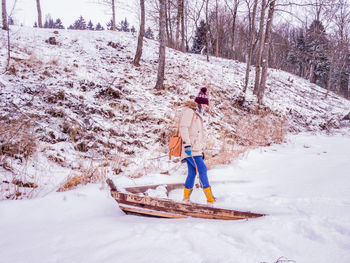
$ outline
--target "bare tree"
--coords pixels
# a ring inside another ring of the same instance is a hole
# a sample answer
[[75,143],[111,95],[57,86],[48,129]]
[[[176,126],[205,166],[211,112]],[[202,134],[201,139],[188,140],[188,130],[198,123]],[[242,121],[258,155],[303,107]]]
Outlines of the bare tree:
[[165,3],[165,10],[166,8],[165,16],[166,34],[167,35],[168,45],[169,47],[173,47],[174,46],[173,33],[172,13],[172,0],[167,0]]
[[206,18],[206,55],[208,63],[209,61],[209,41],[210,43],[209,36],[209,23],[208,12],[209,12],[208,10],[209,0],[205,0],[206,2],[205,14]]
[[260,21],[259,30],[259,39],[256,58],[255,69],[255,76],[254,89],[253,93],[257,96],[258,92],[260,84],[260,80],[261,62],[261,58],[263,43],[264,30],[265,16],[266,4],[266,0],[262,0],[261,5]]
[[8,26],[7,16],[6,5],[6,0],[2,0],[2,28],[3,30],[7,30],[9,29]]
[[235,55],[235,36],[236,24],[238,8],[240,3],[240,0],[234,0],[234,3],[233,8],[231,8],[228,2],[228,0],[225,0],[226,5],[227,5],[230,10],[232,17],[232,21],[231,44],[231,49],[232,47],[231,54],[231,58],[233,59],[235,58],[234,53]]
[[269,9],[266,26],[265,31],[265,35],[263,48],[262,55],[262,67],[261,80],[258,93],[258,103],[261,104],[263,103],[263,98],[265,90],[267,77],[268,61],[268,57],[270,42],[269,44],[270,39],[271,27],[273,19],[273,17],[275,9],[275,4],[277,0],[271,0],[269,5]]
[[254,0],[251,23],[250,33],[250,37],[248,45],[248,54],[246,70],[245,79],[245,85],[243,91],[245,93],[247,89],[249,80],[249,76],[251,63],[251,59],[253,51],[253,46],[255,38],[255,25],[256,13],[258,2],[258,0]]
[[215,49],[215,56],[218,57],[219,55],[219,29],[218,12],[218,0],[216,0],[215,9],[215,16],[216,32]]
[[184,52],[185,52],[185,23],[184,14],[185,16],[184,7],[184,0],[181,0],[181,17],[180,15],[181,23],[181,51]]
[[166,1],[168,0],[159,0],[159,52],[158,67],[157,82],[154,88],[158,90],[163,89],[165,65],[166,45],[166,28],[165,30],[166,24]]
[[139,66],[140,65],[139,63],[142,55],[143,41],[144,36],[145,32],[145,9],[144,0],[140,0],[141,17],[139,33],[138,40],[137,48],[135,56],[133,63],[135,66]]
[[37,7],[38,19],[38,27],[40,28],[44,27],[42,25],[42,13],[41,9],[40,0],[36,0]]
[[176,34],[175,38],[176,36],[175,43],[175,49],[178,49],[179,42],[180,28],[181,12],[181,6],[182,0],[177,0],[177,10],[176,27]]
[[[191,2],[191,4],[189,5],[187,0],[188,9],[188,13],[187,17],[192,21],[193,21],[194,28],[197,29],[198,27],[198,22],[201,17],[202,12],[205,2],[206,1],[200,0],[198,5],[198,0],[195,1]],[[191,30],[193,31],[190,37],[190,40],[193,36],[193,32],[194,34],[195,30]]]
[[114,31],[116,31],[116,19],[115,4],[115,0],[97,0],[97,3],[105,5],[109,7],[110,9],[111,7],[112,13],[112,18],[111,23],[112,21],[111,29]]

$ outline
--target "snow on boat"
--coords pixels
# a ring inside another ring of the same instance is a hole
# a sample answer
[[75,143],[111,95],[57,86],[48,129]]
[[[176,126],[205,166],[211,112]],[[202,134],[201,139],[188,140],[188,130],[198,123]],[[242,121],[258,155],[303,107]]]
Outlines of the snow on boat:
[[[146,216],[164,218],[181,218],[192,217],[210,219],[232,220],[236,220],[254,218],[265,216],[265,214],[254,213],[220,208],[194,203],[179,202],[169,199],[138,195],[150,189],[154,189],[161,185],[145,186],[126,188],[127,193],[120,192],[111,179],[107,179],[107,183],[109,186],[111,191],[111,195],[117,202],[121,210],[127,214]],[[182,188],[184,184],[170,184],[165,186],[168,193],[173,190],[178,188]]]

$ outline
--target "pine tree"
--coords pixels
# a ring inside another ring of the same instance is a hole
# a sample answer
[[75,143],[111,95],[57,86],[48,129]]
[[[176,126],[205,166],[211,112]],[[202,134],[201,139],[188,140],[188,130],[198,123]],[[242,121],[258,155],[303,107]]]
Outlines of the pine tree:
[[84,18],[81,16],[74,22],[73,27],[73,29],[80,30],[86,30],[87,28],[86,22]]
[[54,24],[54,28],[59,29],[64,29],[64,27],[60,18],[57,18]]
[[121,30],[121,31],[126,32],[130,32],[128,20],[127,22],[127,18],[126,18],[120,22]]
[[152,29],[149,27],[148,27],[145,33],[145,38],[154,40],[154,35]]
[[55,28],[55,24],[54,21],[50,15],[48,14],[45,19],[45,22],[43,27],[46,28]]
[[133,25],[130,30],[132,33],[135,33],[136,31],[135,27]]
[[308,55],[309,59],[308,59],[310,67],[310,74],[309,79],[311,83],[317,83],[323,86],[327,84],[327,78],[329,70],[329,61],[326,54],[328,47],[328,42],[326,32],[322,22],[318,21],[319,20],[314,20],[311,24],[306,33],[306,48]]
[[196,53],[200,53],[202,49],[202,48],[206,46],[206,25],[204,20],[201,20],[200,23],[199,27],[197,27],[194,39],[192,48],[192,52]]
[[89,20],[87,27],[88,30],[94,30],[94,26],[91,20]]
[[113,30],[113,20],[112,19],[105,25],[107,26],[107,30]]
[[305,77],[305,68],[307,65],[308,56],[306,46],[306,42],[304,34],[304,32],[300,29],[296,36],[293,34],[291,41],[291,43],[292,49],[289,51],[287,59],[291,64],[296,65],[297,65],[298,69],[298,75],[301,77]]
[[8,21],[8,25],[14,25],[15,23],[13,18],[11,17],[9,17]]
[[100,31],[104,30],[104,29],[100,23],[98,22],[95,29],[96,31]]

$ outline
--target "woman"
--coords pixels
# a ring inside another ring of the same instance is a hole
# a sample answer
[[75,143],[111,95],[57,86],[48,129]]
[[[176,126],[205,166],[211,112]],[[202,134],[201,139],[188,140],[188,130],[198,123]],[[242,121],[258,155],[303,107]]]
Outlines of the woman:
[[198,171],[201,184],[207,199],[207,203],[213,203],[215,202],[207,176],[207,168],[203,160],[204,156],[203,150],[204,146],[205,135],[203,119],[202,117],[208,109],[209,105],[209,101],[206,94],[207,88],[203,86],[194,101],[186,102],[180,118],[180,135],[182,139],[183,146],[181,158],[186,160],[188,171],[188,175],[185,183],[184,194],[184,201],[189,202],[190,197],[194,184],[196,175]]

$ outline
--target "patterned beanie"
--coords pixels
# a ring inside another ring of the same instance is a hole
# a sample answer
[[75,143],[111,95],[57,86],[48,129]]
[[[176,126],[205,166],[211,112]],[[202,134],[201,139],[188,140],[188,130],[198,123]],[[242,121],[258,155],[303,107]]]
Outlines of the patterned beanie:
[[206,96],[207,89],[206,87],[202,87],[198,95],[195,99],[195,102],[199,104],[205,104],[209,105],[209,102],[207,94]]

